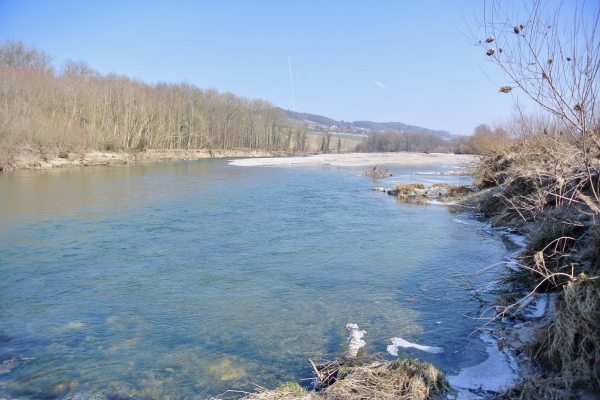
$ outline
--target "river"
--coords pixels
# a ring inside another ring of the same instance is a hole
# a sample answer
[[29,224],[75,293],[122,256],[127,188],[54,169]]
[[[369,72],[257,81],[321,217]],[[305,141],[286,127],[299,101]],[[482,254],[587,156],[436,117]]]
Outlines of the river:
[[[393,197],[371,190],[376,185],[362,175],[364,166],[241,167],[229,165],[227,160],[204,160],[122,166],[10,171],[0,175],[0,398],[118,399],[123,398],[207,398],[231,389],[252,391],[256,384],[267,387],[311,377],[309,360],[343,352],[346,346],[346,323],[355,323],[367,331],[365,353],[385,352],[393,337],[444,348],[444,353],[431,354],[410,348],[399,353],[430,361],[448,373],[482,362],[486,356],[482,342],[468,336],[481,322],[464,316],[477,316],[481,306],[464,288],[489,282],[490,275],[475,276],[475,272],[504,258],[512,249],[510,244],[468,214],[437,205],[420,206],[397,202]],[[450,169],[443,165],[415,166],[388,166],[393,175],[376,186],[391,186],[395,182],[463,182],[469,178],[418,174]]]

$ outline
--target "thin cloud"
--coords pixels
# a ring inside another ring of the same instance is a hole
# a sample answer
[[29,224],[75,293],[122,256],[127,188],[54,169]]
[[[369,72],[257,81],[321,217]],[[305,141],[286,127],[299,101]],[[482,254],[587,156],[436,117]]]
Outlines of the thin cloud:
[[384,89],[386,89],[386,86],[382,83],[378,81],[374,81],[374,84]]

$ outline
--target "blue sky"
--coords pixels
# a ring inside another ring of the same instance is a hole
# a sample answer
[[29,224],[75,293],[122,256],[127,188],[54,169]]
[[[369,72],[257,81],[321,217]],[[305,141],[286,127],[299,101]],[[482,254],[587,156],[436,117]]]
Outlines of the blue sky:
[[319,114],[346,121],[369,120],[380,122],[402,122],[463,135],[468,134],[480,123],[493,123],[510,117],[518,94],[500,94],[497,90],[507,82],[496,66],[486,61],[481,48],[473,45],[462,34],[475,16],[481,17],[484,2],[476,0],[435,0],[370,2],[362,1],[194,1],[68,1],[0,0],[0,40],[17,39],[46,51],[55,57],[55,65],[60,66],[65,59],[82,60],[103,74],[112,72],[136,78],[148,83],[186,81],[203,89],[211,88],[250,98],[261,98],[283,108]]

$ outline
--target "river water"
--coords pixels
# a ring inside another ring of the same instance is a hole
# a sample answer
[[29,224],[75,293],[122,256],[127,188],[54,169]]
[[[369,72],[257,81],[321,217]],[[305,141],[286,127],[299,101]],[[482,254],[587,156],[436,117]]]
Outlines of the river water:
[[492,277],[474,272],[499,261],[511,251],[510,244],[470,216],[438,205],[419,206],[397,202],[394,198],[371,190],[375,186],[392,186],[394,182],[463,182],[466,178],[417,174],[448,169],[452,166],[388,166],[394,175],[377,184],[360,175],[365,167],[308,166],[304,167],[237,167],[222,159],[179,162],[0,173],[0,398],[118,399],[123,398],[208,398],[230,389],[250,390],[259,385],[267,387],[311,377],[309,361],[345,351],[348,323],[356,323],[366,331],[366,353],[385,352],[393,337],[444,348],[444,353],[430,354],[412,348],[399,353],[432,362],[449,373],[485,360],[484,345],[468,335],[482,322],[465,317],[479,315],[480,305],[464,287],[486,284]]

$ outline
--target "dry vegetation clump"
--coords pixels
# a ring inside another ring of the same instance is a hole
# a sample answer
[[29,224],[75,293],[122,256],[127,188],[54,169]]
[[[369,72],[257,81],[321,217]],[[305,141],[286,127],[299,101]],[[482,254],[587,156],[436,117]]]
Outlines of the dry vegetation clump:
[[556,321],[549,326],[546,332],[541,332],[533,346],[535,358],[545,365],[556,371],[564,387],[600,390],[600,280],[596,278],[589,278],[582,274],[576,279],[567,284],[556,302]]
[[398,400],[422,400],[440,398],[441,393],[449,389],[449,385],[443,373],[431,364],[407,358],[402,358],[391,362],[379,360],[363,363],[354,359],[350,365],[341,360],[337,360],[321,364],[318,373],[320,378],[317,385],[319,392],[309,392],[295,383],[287,383],[274,390],[261,389],[256,393],[249,394],[243,399],[252,400],[273,400],[280,399],[309,400],[313,399],[332,400],[344,399],[353,400],[365,399]]
[[[528,345],[528,353],[542,368],[543,372],[529,378],[503,393],[499,398],[534,399],[559,399],[573,397],[580,391],[597,392],[600,388],[600,282],[598,276],[600,272],[600,230],[597,224],[600,213],[600,162],[595,152],[581,149],[568,140],[545,135],[518,140],[510,152],[481,160],[477,183],[480,188],[496,186],[488,197],[484,197],[478,205],[478,210],[490,219],[493,225],[512,227],[527,235],[528,245],[519,257],[520,269],[507,269],[503,280],[518,291],[538,292],[561,291],[556,303],[556,319],[538,333],[536,340]],[[498,302],[499,315],[508,315],[508,311],[526,302],[526,298]]]
[[535,341],[529,345],[527,351],[532,358],[543,367],[543,371],[525,379],[518,384],[499,395],[497,399],[520,399],[524,400],[545,399],[559,399],[578,398],[584,393],[598,393],[600,385],[600,283],[597,278],[590,278],[582,275],[567,284],[556,302],[556,320],[538,332]]
[[431,364],[414,360],[409,358],[403,358],[390,362],[376,362],[363,366],[357,366],[342,368],[339,373],[337,382],[325,389],[323,393],[325,399],[390,399],[423,400],[432,398],[448,389],[449,385],[441,371]]
[[508,389],[494,398],[497,400],[537,400],[541,399],[548,400],[562,400],[567,399],[570,397],[563,388],[552,379],[547,377],[542,374],[539,374],[523,380],[514,386]]
[[598,198],[600,187],[600,161],[588,157],[568,142],[539,137],[536,141],[524,140],[517,144],[512,153],[481,161],[477,182],[481,189],[491,185],[498,185],[494,195],[484,198],[478,205],[478,211],[490,218],[494,226],[509,226],[519,229],[528,236],[528,253],[525,257],[524,263],[535,283],[553,283],[553,288],[565,281],[555,283],[548,276],[559,272],[571,280],[581,272],[596,273],[598,268],[598,238],[597,219],[600,214]]
[[398,190],[398,197],[400,198],[404,198],[415,193],[415,190],[418,189],[422,190],[426,189],[425,185],[424,185],[420,183],[410,183],[406,184],[402,183],[397,183],[394,189]]
[[387,175],[388,169],[384,170],[378,167],[378,165],[374,165],[376,166],[371,167],[365,172],[365,176],[369,177],[373,182],[376,182]]
[[446,183],[434,183],[431,187],[427,187],[423,184],[419,183],[397,183],[395,189],[388,191],[388,194],[394,194],[399,200],[408,202],[421,203],[426,203],[430,200],[445,201],[453,201],[457,199],[462,199],[466,195],[473,191],[472,187],[462,185],[456,186]]
[[314,392],[310,392],[303,388],[295,382],[289,382],[283,384],[272,390],[261,388],[255,393],[247,394],[243,399],[252,400],[315,400],[321,397]]
[[455,186],[451,185],[449,188],[449,192],[448,197],[451,198],[455,198],[464,196],[473,192],[473,188],[468,186],[462,185]]

